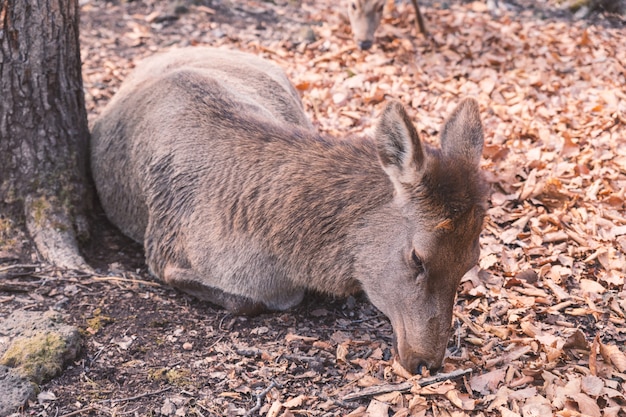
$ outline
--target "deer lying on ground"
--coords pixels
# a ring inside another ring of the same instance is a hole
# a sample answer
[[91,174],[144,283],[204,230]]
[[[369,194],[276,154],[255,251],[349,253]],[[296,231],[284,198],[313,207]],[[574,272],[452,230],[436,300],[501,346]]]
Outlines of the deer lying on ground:
[[[347,4],[347,11],[354,39],[360,49],[367,50],[373,45],[374,37],[375,32],[380,24],[386,0],[344,0]],[[416,14],[416,21],[420,33],[426,35],[427,31],[418,5],[417,0],[411,0]]]
[[396,100],[386,104],[373,138],[339,139],[317,135],[305,114],[299,97],[281,68],[250,54],[209,48],[186,48],[149,58],[135,69],[93,125],[91,149],[92,170],[100,200],[109,219],[131,238],[143,243],[150,271],[168,284],[239,314],[254,314],[266,310],[284,310],[299,304],[307,290],[343,296],[364,291],[374,305],[390,318],[394,331],[394,342],[401,364],[412,372],[441,367],[450,333],[455,292],[462,277],[478,260],[479,239],[486,207],[486,184],[478,170],[483,146],[483,134],[477,102],[465,98],[446,121],[441,132],[441,149],[423,144],[402,105]]

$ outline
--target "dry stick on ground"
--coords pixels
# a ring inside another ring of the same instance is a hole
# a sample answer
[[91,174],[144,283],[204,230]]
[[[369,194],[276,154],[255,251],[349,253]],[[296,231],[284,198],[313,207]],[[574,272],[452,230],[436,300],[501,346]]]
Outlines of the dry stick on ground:
[[[293,362],[315,363],[319,363],[321,364],[329,359],[320,355],[318,356],[311,356],[291,354],[281,354],[271,358],[276,361],[282,359],[286,359]],[[263,355],[264,351],[260,349],[256,348],[249,348],[245,349],[236,349],[234,352],[241,356],[253,358],[259,358]]]
[[19,269],[17,268],[24,269],[32,269],[37,268],[42,266],[43,265],[33,264],[13,264],[15,265],[10,265],[2,267],[0,267],[0,272],[3,272],[8,271],[12,269]]
[[60,417],[71,417],[92,411],[95,407],[91,405],[86,407],[85,407],[66,414],[61,415]]
[[148,392],[130,397],[123,398],[117,399],[111,399],[98,401],[101,402],[110,402],[113,404],[121,402],[133,401],[144,397],[157,395],[167,391],[171,390],[172,387],[168,387],[152,392]]
[[338,407],[342,407],[348,409],[352,408],[351,404],[342,400],[335,399],[323,393],[320,392],[315,394],[315,396],[324,402],[330,401],[331,402],[336,406]]
[[148,392],[130,397],[115,399],[108,399],[100,400],[88,406],[72,412],[65,414],[59,417],[70,417],[84,413],[90,412],[95,409],[97,404],[102,404],[110,402],[112,404],[123,402],[132,401],[146,397],[151,396],[157,395],[172,389],[172,387],[166,387],[166,388],[151,392]]
[[470,369],[465,369],[439,374],[434,376],[406,382],[398,384],[389,384],[369,387],[359,392],[349,394],[343,397],[343,401],[351,401],[378,395],[397,391],[402,392],[410,391],[415,385],[422,387],[447,380],[454,379],[470,374],[473,371]]
[[[26,293],[31,292],[36,290],[39,286],[38,284],[26,283],[8,284],[0,283],[0,292],[17,293]],[[6,277],[0,276],[0,279],[4,279]]]
[[276,387],[279,388],[282,386],[275,381],[272,381],[270,385],[265,389],[258,394],[257,393],[256,399],[257,397],[256,405],[245,414],[246,417],[251,416],[257,411],[261,408],[263,399],[271,390],[272,389]]
[[332,61],[344,54],[353,50],[356,50],[356,46],[352,45],[347,46],[342,48],[338,51],[330,52],[323,55],[319,56],[311,61],[310,64],[313,65],[323,61]]
[[134,279],[116,276],[108,276],[92,275],[92,280],[95,281],[123,282],[127,283],[140,284],[153,287],[163,287],[163,285],[158,282],[148,281],[140,279]]

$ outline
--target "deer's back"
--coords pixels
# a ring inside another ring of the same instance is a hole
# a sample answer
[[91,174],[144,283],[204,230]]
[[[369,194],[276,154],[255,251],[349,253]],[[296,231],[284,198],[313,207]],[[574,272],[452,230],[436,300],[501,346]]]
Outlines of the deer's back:
[[[167,212],[177,211],[177,204],[189,206],[187,199],[193,198],[193,190],[204,170],[216,163],[223,167],[233,152],[241,152],[247,140],[251,140],[249,132],[262,123],[264,128],[310,130],[311,126],[304,113],[300,99],[281,69],[273,64],[246,53],[206,48],[187,48],[156,56],[143,61],[131,74],[94,124],[92,130],[91,159],[93,175],[101,202],[109,219],[131,238],[141,242],[148,224],[148,205],[168,204]],[[165,193],[175,196],[162,203],[154,200]]]

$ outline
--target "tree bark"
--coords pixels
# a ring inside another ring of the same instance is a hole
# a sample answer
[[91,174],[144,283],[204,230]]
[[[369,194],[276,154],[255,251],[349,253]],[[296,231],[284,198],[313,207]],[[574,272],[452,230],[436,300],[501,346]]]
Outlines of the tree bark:
[[86,212],[92,201],[92,192],[87,173],[87,162],[89,133],[83,93],[79,41],[79,15],[78,0],[0,0],[0,215],[17,225],[25,225],[39,252],[47,261],[62,267],[84,270],[86,265],[79,253],[76,236],[87,232]]

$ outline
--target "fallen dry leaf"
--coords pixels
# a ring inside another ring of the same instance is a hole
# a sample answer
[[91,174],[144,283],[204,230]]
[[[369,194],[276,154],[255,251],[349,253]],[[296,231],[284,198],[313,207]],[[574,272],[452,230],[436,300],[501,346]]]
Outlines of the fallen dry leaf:
[[598,377],[592,375],[582,376],[581,387],[582,391],[587,394],[594,397],[598,397],[602,392],[603,387],[604,389],[604,383],[602,379]]
[[[413,377],[413,375],[404,368],[397,359],[395,357],[392,363],[392,369],[395,374],[405,379],[409,379]],[[429,375],[424,375],[427,376]]]
[[600,343],[599,340],[599,335],[596,335],[592,344],[590,353],[589,358],[589,369],[592,375],[596,376],[597,374],[597,354]]
[[598,282],[586,279],[581,279],[580,284],[583,294],[601,294],[605,292],[606,288]]
[[475,406],[475,400],[470,398],[466,395],[462,395],[458,390],[451,390],[447,392],[446,391],[445,396],[451,403],[457,407],[462,410],[470,411],[474,410]]
[[600,352],[605,361],[612,364],[620,372],[626,372],[626,355],[618,347],[614,345],[610,345],[599,343]]
[[366,411],[368,417],[388,417],[389,405],[380,401],[373,399],[369,404]]
[[307,396],[303,395],[299,395],[299,396],[289,399],[281,405],[285,408],[294,408],[302,406],[302,405],[307,398]]
[[525,416],[544,416],[551,415],[552,411],[552,407],[549,401],[544,397],[540,395],[535,395],[527,400],[522,407],[522,414]]
[[266,417],[278,417],[279,413],[282,408],[282,404],[279,400],[275,400],[272,404],[270,408],[267,412]]
[[601,417],[602,414],[600,408],[595,400],[591,398],[587,395],[583,393],[576,393],[571,395],[571,397],[578,405],[581,413],[588,416],[595,417]]
[[472,390],[484,395],[496,392],[498,387],[504,380],[506,369],[495,369],[495,370],[479,375],[473,375],[470,379],[470,386]]
[[336,354],[336,358],[338,362],[347,362],[346,356],[347,356],[349,352],[348,347],[348,343],[342,343],[338,345],[337,344]]

